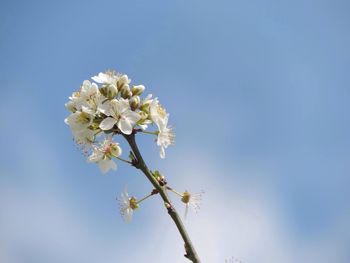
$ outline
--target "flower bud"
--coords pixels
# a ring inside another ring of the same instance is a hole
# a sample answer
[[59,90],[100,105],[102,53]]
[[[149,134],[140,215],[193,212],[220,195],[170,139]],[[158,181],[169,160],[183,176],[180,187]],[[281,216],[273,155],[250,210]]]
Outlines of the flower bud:
[[117,82],[117,86],[120,90],[122,88],[124,84],[129,84],[131,80],[130,80],[126,74],[122,75],[118,80]]
[[129,101],[130,105],[130,106],[133,110],[138,108],[140,104],[140,97],[138,96],[132,96]]
[[145,89],[144,85],[136,85],[138,86],[133,86],[131,90],[134,96],[135,95],[141,95],[142,93]]
[[101,94],[102,94],[109,99],[112,99],[117,95],[118,91],[117,87],[115,85],[111,84],[104,84],[100,89]]
[[132,93],[131,92],[128,84],[124,84],[121,89],[120,92],[121,92],[121,96],[125,99],[127,99],[131,97],[132,95]]

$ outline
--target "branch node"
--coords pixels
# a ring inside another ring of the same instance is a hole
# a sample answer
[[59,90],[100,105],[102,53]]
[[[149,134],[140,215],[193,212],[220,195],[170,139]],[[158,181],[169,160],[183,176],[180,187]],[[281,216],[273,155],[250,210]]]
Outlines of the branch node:
[[174,211],[174,209],[171,204],[167,203],[165,203],[165,205],[169,214],[172,214]]

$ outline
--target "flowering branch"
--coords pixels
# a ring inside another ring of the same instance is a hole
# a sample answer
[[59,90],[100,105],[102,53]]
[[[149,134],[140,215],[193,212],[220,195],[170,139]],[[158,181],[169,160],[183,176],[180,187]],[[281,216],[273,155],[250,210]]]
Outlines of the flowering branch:
[[[64,120],[71,128],[75,140],[88,158],[89,162],[97,164],[103,173],[118,169],[115,160],[130,164],[143,172],[154,187],[153,192],[138,201],[135,196],[130,197],[126,189],[118,199],[122,216],[126,222],[130,222],[134,211],[140,207],[140,203],[158,193],[163,200],[168,213],[176,225],[185,244],[185,257],[195,263],[201,262],[179,216],[168,196],[167,189],[177,194],[186,206],[185,218],[189,207],[198,210],[201,194],[193,194],[186,191],[182,194],[167,186],[166,178],[157,171],[151,172],[144,161],[136,143],[135,134],[139,132],[156,136],[156,142],[160,149],[160,157],[165,159],[165,149],[169,146],[174,144],[175,136],[173,130],[168,124],[169,115],[156,98],[152,98],[151,94],[141,100],[140,96],[146,88],[142,85],[130,86],[131,81],[127,75],[118,73],[114,71],[107,71],[91,78],[96,83],[85,80],[79,91],[72,94],[65,106],[72,113]],[[123,136],[129,144],[131,149],[128,160],[121,157],[122,149],[119,144],[113,140],[113,136]],[[146,131],[149,125],[157,126],[157,131]]]

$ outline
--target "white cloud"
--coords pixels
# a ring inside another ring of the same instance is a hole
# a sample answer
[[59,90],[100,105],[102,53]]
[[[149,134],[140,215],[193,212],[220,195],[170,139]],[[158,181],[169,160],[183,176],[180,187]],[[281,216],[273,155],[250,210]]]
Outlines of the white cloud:
[[[345,229],[348,223],[338,224],[338,229],[333,229],[316,241],[305,240],[293,234],[284,210],[280,208],[274,200],[274,195],[268,184],[264,183],[259,184],[250,182],[248,185],[238,180],[240,171],[234,170],[234,165],[230,164],[229,170],[225,167],[218,167],[213,158],[206,156],[202,153],[189,150],[186,155],[176,157],[169,162],[174,166],[168,167],[169,181],[176,185],[184,186],[193,191],[200,190],[205,186],[206,194],[204,195],[202,208],[196,216],[192,214],[186,224],[194,243],[203,262],[222,262],[231,257],[242,260],[243,263],[316,262],[346,262],[344,254],[347,248],[339,247],[342,238],[339,232]],[[168,231],[162,232],[162,236],[167,243],[161,247],[165,254],[174,255],[167,262],[181,263],[189,262],[184,257],[178,257],[183,251],[182,244],[175,230],[170,226],[171,222],[170,218],[163,218],[162,224],[168,225]],[[225,182],[228,174],[232,175],[236,184]],[[153,262],[165,262],[161,259]],[[269,172],[261,170],[260,173]],[[140,252],[148,254],[145,250]]]

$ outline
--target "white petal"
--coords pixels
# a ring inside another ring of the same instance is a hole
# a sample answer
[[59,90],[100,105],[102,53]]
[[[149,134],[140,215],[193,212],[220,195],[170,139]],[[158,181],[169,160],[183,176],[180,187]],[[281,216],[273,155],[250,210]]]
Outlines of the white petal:
[[90,124],[90,123],[83,122],[79,121],[79,117],[84,113],[77,111],[75,113],[71,114],[65,119],[65,123],[69,125],[72,130],[73,134],[75,132],[80,132],[87,128]]
[[118,157],[119,156],[122,154],[122,148],[118,145],[117,144],[115,151],[113,148],[112,153],[112,154]]
[[128,207],[125,211],[123,216],[126,223],[130,223],[132,219],[133,213],[133,209],[129,208]]
[[139,127],[144,131],[147,129],[148,125],[146,124],[138,124]]
[[100,91],[98,89],[98,85],[96,83],[92,83],[91,86],[92,89],[96,92]]
[[106,173],[111,169],[116,170],[117,168],[117,167],[116,163],[112,160],[108,159],[105,159],[98,162],[98,164],[100,169],[102,173]]
[[130,111],[125,112],[124,114],[125,118],[127,118],[130,122],[134,124],[141,119],[141,116],[137,113],[133,111],[130,110]]
[[144,100],[145,101],[147,101],[151,99],[152,98],[152,94],[148,94]]
[[128,135],[132,133],[133,126],[132,125],[127,119],[120,119],[118,123],[118,127],[124,134]]
[[98,162],[102,160],[104,156],[105,155],[101,152],[99,151],[95,151],[88,157],[88,161],[91,162]]
[[109,117],[105,118],[100,124],[99,127],[103,130],[110,130],[117,122],[117,120],[113,118]]
[[188,215],[189,206],[190,205],[186,204],[185,211],[185,215],[184,216],[186,220]]
[[98,83],[102,83],[101,82],[98,76],[94,76],[93,78],[92,76],[92,80],[93,80]]
[[65,104],[66,109],[67,109],[72,112],[74,112],[76,110],[75,105],[76,104],[72,101],[70,101]]
[[168,125],[168,120],[169,114],[168,114],[163,118],[158,118],[157,123],[156,121],[156,125],[157,125],[159,130],[162,131],[165,129],[166,129],[167,123]]
[[80,114],[76,112],[71,114],[66,118],[64,119],[66,120],[64,120],[67,125],[72,126],[72,124],[74,124],[76,122],[77,116],[78,115]]
[[94,115],[95,114],[95,110],[85,106],[82,106],[82,112],[89,113],[87,114]]
[[91,82],[88,80],[84,80],[83,83],[83,87],[82,88],[90,87],[91,86]]
[[123,99],[120,99],[116,105],[116,109],[118,113],[123,113],[123,112],[128,110],[130,109],[129,102],[128,100],[121,98]]
[[92,77],[93,80],[98,83],[103,83],[105,78],[104,76],[105,74],[101,72],[102,73],[97,74],[99,75],[97,76]]
[[103,103],[101,103],[99,104],[98,109],[99,111],[108,116],[114,116],[114,114],[113,105],[111,101],[107,101]]
[[160,148],[160,156],[163,160],[165,157],[165,149],[162,145]]

